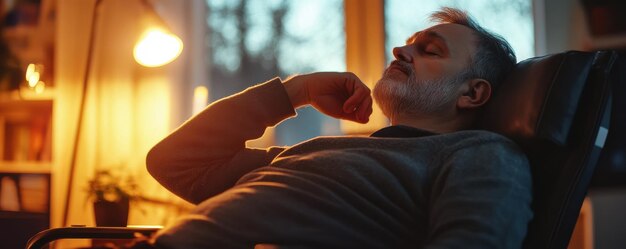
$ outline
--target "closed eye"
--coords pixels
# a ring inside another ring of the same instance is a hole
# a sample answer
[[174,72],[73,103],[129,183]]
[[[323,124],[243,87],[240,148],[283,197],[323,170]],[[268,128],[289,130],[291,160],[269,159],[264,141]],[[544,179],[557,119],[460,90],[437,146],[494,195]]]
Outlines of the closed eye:
[[435,52],[431,52],[427,50],[426,52],[425,50],[425,54],[429,55],[438,56],[439,56],[439,54]]
[[442,54],[441,49],[439,49],[436,45],[430,44],[428,44],[421,49],[424,54],[432,56],[441,56]]

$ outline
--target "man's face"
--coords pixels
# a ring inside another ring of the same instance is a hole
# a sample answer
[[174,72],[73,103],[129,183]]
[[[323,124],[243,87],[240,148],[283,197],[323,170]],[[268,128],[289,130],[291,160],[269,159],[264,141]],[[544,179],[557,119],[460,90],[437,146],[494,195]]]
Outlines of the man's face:
[[455,107],[456,100],[460,94],[459,90],[461,83],[467,80],[467,72],[472,56],[475,52],[475,36],[472,30],[459,24],[441,24],[416,33],[408,39],[405,46],[393,48],[393,54],[396,59],[385,71],[382,77],[376,85],[374,91],[374,96],[386,115],[390,118],[400,114],[417,115],[424,115],[435,114]]

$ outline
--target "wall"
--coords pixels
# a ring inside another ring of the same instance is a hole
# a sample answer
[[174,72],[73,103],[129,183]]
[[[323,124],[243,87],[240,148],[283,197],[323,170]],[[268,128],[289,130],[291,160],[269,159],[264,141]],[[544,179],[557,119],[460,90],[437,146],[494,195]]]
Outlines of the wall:
[[583,8],[582,0],[534,0],[533,3],[535,7],[536,30],[537,44],[537,55],[556,53],[568,50],[583,50],[583,51],[626,47],[626,35],[599,38],[591,36],[586,19],[586,15]]

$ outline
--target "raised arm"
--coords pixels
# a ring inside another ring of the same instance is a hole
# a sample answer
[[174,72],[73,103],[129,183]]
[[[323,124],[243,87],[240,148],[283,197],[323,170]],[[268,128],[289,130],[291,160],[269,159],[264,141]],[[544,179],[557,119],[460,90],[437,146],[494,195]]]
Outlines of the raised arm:
[[295,115],[294,109],[309,104],[331,116],[366,123],[371,112],[371,99],[368,88],[352,73],[317,73],[292,77],[283,83],[277,78],[260,85],[249,88],[238,94],[220,100],[210,105],[204,110],[190,119],[151,149],[147,157],[147,167],[151,175],[164,186],[177,195],[193,203],[198,203],[233,186],[240,177],[257,168],[269,165],[271,161],[284,148],[274,147],[263,149],[245,148],[245,141],[260,137],[268,126],[272,126],[289,117]]
[[230,187],[244,174],[259,167],[267,165],[272,158],[282,150],[281,148],[255,149],[245,148],[245,141],[260,137],[266,128],[272,126],[289,117],[295,115],[294,110],[279,78],[277,78],[262,84],[248,89],[238,94],[220,100],[210,105],[203,111],[188,120],[149,151],[146,162],[148,170],[153,177],[172,192],[186,200],[196,204],[207,198],[220,193]]

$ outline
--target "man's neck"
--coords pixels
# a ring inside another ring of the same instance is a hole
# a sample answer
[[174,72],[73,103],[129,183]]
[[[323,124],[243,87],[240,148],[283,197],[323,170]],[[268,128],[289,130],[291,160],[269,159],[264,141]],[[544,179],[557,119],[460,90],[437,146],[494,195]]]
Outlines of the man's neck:
[[390,121],[392,125],[403,125],[412,127],[436,133],[448,133],[456,131],[461,130],[465,127],[464,123],[458,119],[448,119],[444,117],[426,117],[414,118],[400,117],[396,117]]

